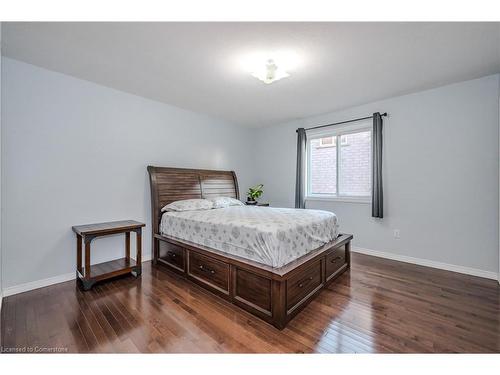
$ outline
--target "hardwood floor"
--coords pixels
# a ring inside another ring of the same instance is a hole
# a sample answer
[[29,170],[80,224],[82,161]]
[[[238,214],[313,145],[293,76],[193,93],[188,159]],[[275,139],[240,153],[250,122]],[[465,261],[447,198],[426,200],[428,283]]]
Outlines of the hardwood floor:
[[357,254],[352,255],[352,268],[321,293],[284,330],[280,331],[225,301],[167,271],[144,264],[142,277],[136,280],[131,276],[96,285],[91,292],[80,291],[72,281],[4,298],[1,321],[2,343],[4,349],[32,347],[36,351],[58,350],[72,352],[278,352],[304,353],[417,352],[500,352],[500,287],[496,281],[479,278]]

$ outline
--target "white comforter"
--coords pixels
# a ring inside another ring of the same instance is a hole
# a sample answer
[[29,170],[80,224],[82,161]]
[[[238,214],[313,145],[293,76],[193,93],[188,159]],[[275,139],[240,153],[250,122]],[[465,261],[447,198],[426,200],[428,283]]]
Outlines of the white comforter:
[[334,213],[318,210],[275,208],[248,206],[233,206],[225,208],[199,211],[167,212],[163,214],[160,226],[160,230],[162,234],[188,241],[248,259],[274,267],[280,267],[335,239],[338,233],[337,217]]

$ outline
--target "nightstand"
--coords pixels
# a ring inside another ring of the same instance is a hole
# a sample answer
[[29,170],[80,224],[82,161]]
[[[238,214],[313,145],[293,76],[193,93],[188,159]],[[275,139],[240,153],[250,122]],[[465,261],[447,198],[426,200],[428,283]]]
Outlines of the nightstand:
[[[84,290],[88,290],[98,281],[109,279],[113,277],[131,272],[134,276],[139,277],[141,274],[142,227],[146,224],[132,220],[119,221],[73,226],[72,228],[76,235],[77,249],[77,263],[76,278],[82,282]],[[103,263],[91,265],[90,257],[91,253],[90,245],[92,240],[98,237],[116,234],[125,233],[125,257],[115,260]],[[131,259],[130,254],[130,232],[136,232],[136,260]],[[82,242],[84,243],[85,249],[85,258],[82,257]],[[84,268],[82,264],[84,260]]]
[[245,202],[245,205],[253,206],[268,207],[270,206],[270,203],[260,203],[260,202],[256,204],[247,204],[247,202]]

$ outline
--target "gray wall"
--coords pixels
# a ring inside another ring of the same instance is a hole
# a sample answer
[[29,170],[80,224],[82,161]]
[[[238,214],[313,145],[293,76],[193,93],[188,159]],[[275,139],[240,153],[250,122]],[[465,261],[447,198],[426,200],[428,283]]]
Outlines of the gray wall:
[[[333,211],[339,216],[342,231],[355,234],[354,245],[359,247],[494,272],[498,270],[499,194],[499,133],[499,76],[495,75],[409,95],[402,96],[341,111],[260,129],[256,134],[256,166],[257,180],[265,185],[265,199],[277,206],[293,207],[296,152],[296,128],[324,124],[369,115],[376,111],[387,111],[390,116],[385,119],[384,138],[384,164],[385,218],[381,220],[370,218],[370,204],[310,201],[306,207]],[[393,237],[393,229],[400,229],[400,240]]]
[[[3,288],[75,272],[75,240],[71,229],[72,225],[129,218],[147,222],[143,244],[146,255],[150,255],[150,199],[146,165],[226,169],[236,170],[242,191],[255,182],[251,175],[252,163],[247,159],[252,150],[248,142],[250,131],[207,117],[6,58],[4,58],[2,76],[2,216]],[[114,258],[123,252],[123,236],[95,240],[94,244],[93,261],[97,262]]]

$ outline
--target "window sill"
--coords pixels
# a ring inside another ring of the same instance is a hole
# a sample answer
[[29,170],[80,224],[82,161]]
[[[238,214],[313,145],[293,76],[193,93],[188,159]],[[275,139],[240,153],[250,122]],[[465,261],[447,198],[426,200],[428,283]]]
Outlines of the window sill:
[[352,203],[367,204],[371,204],[371,197],[339,197],[319,196],[312,196],[304,198],[307,201],[326,201],[339,202]]

